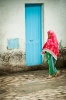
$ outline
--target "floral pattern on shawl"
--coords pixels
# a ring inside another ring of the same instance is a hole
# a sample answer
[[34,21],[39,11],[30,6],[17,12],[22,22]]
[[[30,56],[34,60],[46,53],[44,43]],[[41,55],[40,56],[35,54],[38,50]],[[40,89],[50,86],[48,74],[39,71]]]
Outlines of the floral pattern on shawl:
[[46,51],[49,52],[57,61],[57,57],[59,54],[58,41],[56,36],[54,32],[50,30],[46,33],[48,33],[49,36],[50,34],[50,38],[48,38],[46,43],[44,44],[42,49],[44,53]]

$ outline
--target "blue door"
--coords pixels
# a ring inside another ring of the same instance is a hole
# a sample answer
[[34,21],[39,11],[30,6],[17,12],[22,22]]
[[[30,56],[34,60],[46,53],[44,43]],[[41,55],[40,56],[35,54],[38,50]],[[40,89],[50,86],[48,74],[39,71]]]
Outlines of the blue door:
[[42,10],[41,7],[42,9],[42,5],[40,4],[26,4],[25,7],[25,23],[26,27],[25,25],[26,29],[26,66],[30,66],[43,64],[42,63],[42,57],[41,53],[42,49],[42,12],[41,14]]

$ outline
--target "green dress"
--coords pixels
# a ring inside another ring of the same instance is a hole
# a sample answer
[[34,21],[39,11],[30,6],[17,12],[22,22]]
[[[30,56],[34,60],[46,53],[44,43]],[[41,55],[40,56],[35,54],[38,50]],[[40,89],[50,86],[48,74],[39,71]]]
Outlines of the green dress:
[[57,71],[56,66],[56,61],[52,55],[50,53],[46,52],[47,64],[48,62],[49,70],[49,74],[52,75],[56,74]]

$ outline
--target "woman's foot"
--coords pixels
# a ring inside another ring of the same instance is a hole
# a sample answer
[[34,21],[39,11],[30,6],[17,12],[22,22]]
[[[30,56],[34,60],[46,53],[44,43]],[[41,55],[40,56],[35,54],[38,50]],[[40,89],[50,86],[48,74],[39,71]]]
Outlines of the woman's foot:
[[50,75],[46,78],[49,79],[50,79],[54,76]]
[[60,75],[60,71],[57,71],[55,75],[55,77],[59,76]]

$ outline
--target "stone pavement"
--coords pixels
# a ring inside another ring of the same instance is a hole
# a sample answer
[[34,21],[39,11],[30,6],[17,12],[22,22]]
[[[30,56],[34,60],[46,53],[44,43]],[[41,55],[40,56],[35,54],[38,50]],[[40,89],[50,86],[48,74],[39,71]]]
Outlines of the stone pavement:
[[66,69],[62,70],[63,69],[59,69],[61,70],[61,75],[57,77],[54,77],[50,79],[47,79],[48,75],[48,70],[43,70],[31,71],[19,73],[17,73],[5,75],[0,76],[0,100],[66,100]]

